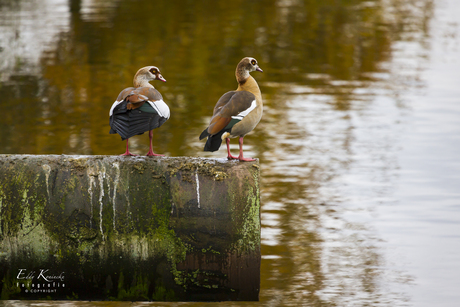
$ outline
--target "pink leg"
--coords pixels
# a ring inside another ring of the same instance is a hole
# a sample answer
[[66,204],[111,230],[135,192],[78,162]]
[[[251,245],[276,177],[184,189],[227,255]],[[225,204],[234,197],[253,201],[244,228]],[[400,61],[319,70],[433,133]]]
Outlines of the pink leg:
[[243,137],[240,137],[239,140],[239,150],[240,148],[239,154],[239,158],[238,156],[239,161],[250,162],[250,161],[254,161],[257,159],[251,158],[244,158],[243,155]]
[[227,159],[230,160],[234,159],[238,159],[238,157],[232,156],[230,152],[230,139],[228,138],[226,138],[227,151],[228,153]]
[[122,153],[121,156],[138,156],[137,154],[133,154],[129,152],[129,139],[127,139],[126,146],[126,151],[123,155]]
[[151,130],[149,131],[149,135],[150,145],[149,150],[146,156],[165,156],[160,154],[155,154],[153,151],[152,143],[153,135],[153,130]]

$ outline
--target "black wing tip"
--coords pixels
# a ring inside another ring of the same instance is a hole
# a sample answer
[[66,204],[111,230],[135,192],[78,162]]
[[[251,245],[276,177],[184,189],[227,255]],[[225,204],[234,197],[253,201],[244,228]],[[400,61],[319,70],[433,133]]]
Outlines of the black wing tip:
[[218,151],[222,143],[222,136],[226,131],[227,130],[223,130],[218,133],[214,135],[209,135],[205,145],[204,147],[204,151],[208,151],[213,152]]
[[211,137],[209,137],[205,145],[203,150],[207,152],[214,152],[218,150],[220,148],[222,141],[220,138],[216,138],[213,136]]
[[207,130],[207,128],[200,134],[199,139],[200,140],[201,140],[208,136],[209,136],[209,134]]
[[125,140],[132,137],[132,136],[144,134],[146,132],[157,128],[161,126],[165,123],[167,119],[160,116],[156,113],[145,112],[135,109],[138,111],[134,112],[129,111],[119,114],[115,114],[110,117],[110,121],[109,123],[111,128],[109,132],[111,134],[119,134],[123,140]]

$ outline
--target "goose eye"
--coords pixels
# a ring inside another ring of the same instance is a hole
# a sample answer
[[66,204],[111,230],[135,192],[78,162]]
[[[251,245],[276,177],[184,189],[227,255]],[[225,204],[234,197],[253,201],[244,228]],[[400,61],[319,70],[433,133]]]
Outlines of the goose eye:
[[254,60],[252,60],[251,63],[252,65],[256,65],[256,61]]
[[153,74],[156,75],[157,74],[157,70],[153,68],[149,71]]

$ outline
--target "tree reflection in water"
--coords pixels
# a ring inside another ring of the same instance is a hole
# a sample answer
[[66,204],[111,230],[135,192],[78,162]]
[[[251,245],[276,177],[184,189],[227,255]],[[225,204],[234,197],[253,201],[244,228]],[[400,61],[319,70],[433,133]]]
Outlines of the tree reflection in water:
[[[51,154],[118,154],[122,144],[118,136],[109,135],[108,111],[120,89],[130,85],[134,74],[140,66],[154,65],[160,68],[169,82],[157,85],[171,109],[171,118],[154,136],[154,150],[173,156],[187,155],[207,157],[222,157],[224,152],[204,153],[198,137],[208,121],[210,112],[221,93],[235,88],[234,67],[243,56],[253,56],[259,60],[266,73],[257,76],[264,98],[265,112],[261,123],[247,139],[247,155],[260,158],[262,170],[262,270],[261,301],[273,306],[306,304],[331,306],[402,305],[408,299],[405,293],[388,293],[385,287],[386,273],[403,284],[410,283],[410,276],[387,271],[378,247],[379,237],[366,222],[366,217],[376,204],[362,205],[359,200],[352,200],[353,207],[344,213],[340,205],[347,185],[344,174],[354,160],[363,158],[379,179],[366,188],[384,195],[396,167],[392,160],[398,128],[387,129],[393,123],[375,115],[379,111],[392,113],[397,120],[405,108],[397,96],[407,88],[417,86],[417,67],[409,66],[407,73],[394,74],[389,67],[395,53],[395,45],[401,42],[425,43],[433,8],[430,0],[389,1],[373,0],[310,1],[306,0],[220,1],[134,1],[24,0],[16,3],[0,0],[1,53],[5,56],[1,67],[0,108],[3,118],[0,124],[0,147],[3,153]],[[129,141],[133,152],[147,152],[148,145],[144,137],[134,137]],[[21,42],[37,50],[23,52],[24,47],[10,42]],[[391,97],[382,104],[375,101],[377,95]],[[363,175],[370,170],[362,168]]]

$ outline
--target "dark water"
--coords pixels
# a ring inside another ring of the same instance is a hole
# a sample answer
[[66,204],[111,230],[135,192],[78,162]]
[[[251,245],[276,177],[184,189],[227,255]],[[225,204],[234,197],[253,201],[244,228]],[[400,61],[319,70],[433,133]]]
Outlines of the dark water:
[[[460,79],[460,4],[454,0],[351,0],[169,1],[28,0],[18,1],[0,1],[0,154],[121,154],[125,147],[117,135],[108,135],[108,110],[121,89],[131,85],[133,74],[142,66],[157,65],[168,83],[153,83],[171,108],[171,119],[154,133],[154,151],[172,156],[225,157],[224,148],[215,154],[204,153],[198,136],[209,120],[212,108],[221,94],[236,87],[233,68],[243,56],[255,56],[265,73],[253,73],[261,88],[265,105],[263,119],[253,133],[245,138],[245,155],[260,158],[262,177],[262,259],[260,303],[222,303],[226,305],[305,306],[457,306],[460,299]],[[142,155],[149,151],[147,134],[130,139],[131,150]],[[96,303],[72,302],[65,305],[89,306]],[[29,303],[34,306],[49,306],[48,302]],[[15,306],[27,305],[22,302],[9,302]],[[133,303],[117,303],[119,307]]]

